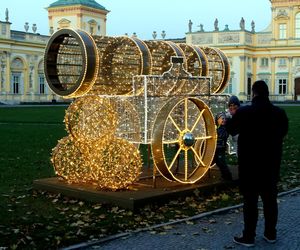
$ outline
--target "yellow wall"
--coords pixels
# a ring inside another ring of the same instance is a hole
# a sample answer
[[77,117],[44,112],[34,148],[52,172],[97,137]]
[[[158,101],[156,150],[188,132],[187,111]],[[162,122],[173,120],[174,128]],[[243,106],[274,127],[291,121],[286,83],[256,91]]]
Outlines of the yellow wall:
[[72,6],[54,7],[48,8],[49,27],[52,27],[54,31],[55,31],[61,28],[67,28],[80,29],[84,30],[90,34],[91,27],[93,27],[93,35],[106,35],[106,16],[108,12],[103,10],[94,9],[89,7],[78,5],[74,5],[76,6]]
[[[274,100],[294,100],[294,86],[295,78],[299,77],[300,73],[300,38],[295,38],[295,15],[300,12],[300,0],[272,0],[271,5],[272,17],[269,28],[261,32],[246,30],[237,30],[222,32],[215,31],[203,32],[191,32],[187,33],[186,40],[187,44],[193,44],[201,46],[210,46],[220,48],[233,62],[231,70],[233,74],[233,94],[237,95],[243,100],[249,99],[249,93],[247,93],[247,78],[251,76],[251,84],[256,80],[262,79],[267,80],[270,90],[270,97]],[[279,24],[286,24],[286,39],[280,39],[279,32]],[[283,95],[280,92],[279,83],[283,80],[287,82],[286,91]],[[268,60],[267,65],[262,65],[262,60]],[[245,64],[249,59],[251,63],[249,67]]]

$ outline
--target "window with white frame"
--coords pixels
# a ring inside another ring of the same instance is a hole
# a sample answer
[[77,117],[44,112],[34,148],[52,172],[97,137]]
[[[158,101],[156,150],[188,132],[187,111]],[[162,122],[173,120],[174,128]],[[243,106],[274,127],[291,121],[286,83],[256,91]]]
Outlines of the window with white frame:
[[13,74],[12,77],[12,90],[13,94],[19,94],[20,92],[20,75],[18,74]]
[[228,94],[232,94],[233,90],[233,83],[232,85],[233,81],[233,79],[231,76],[227,86],[224,91],[224,93]]
[[279,78],[278,81],[278,93],[279,95],[283,95],[287,94],[287,79],[285,78]]
[[2,30],[1,28],[2,35],[6,35],[7,29],[6,28],[6,24],[3,23],[2,26]]
[[286,66],[286,59],[284,58],[279,58],[278,65],[281,66]]
[[286,39],[286,36],[287,28],[286,24],[279,24],[279,39]]
[[300,38],[300,12],[296,14],[295,19],[295,38]]
[[45,94],[45,80],[44,75],[39,75],[39,93],[41,94]]
[[300,65],[300,58],[295,58],[295,65],[298,66]]
[[261,66],[263,67],[267,67],[269,62],[268,63],[268,58],[261,58]]

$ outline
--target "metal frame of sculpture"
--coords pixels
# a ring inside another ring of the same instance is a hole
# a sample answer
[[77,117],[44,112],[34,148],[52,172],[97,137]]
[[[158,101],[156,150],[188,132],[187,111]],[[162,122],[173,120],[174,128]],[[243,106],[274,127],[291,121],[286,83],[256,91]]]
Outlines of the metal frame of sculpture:
[[[72,183],[92,183],[100,187],[115,190],[125,188],[140,177],[142,162],[139,150],[139,144],[150,144],[154,166],[165,179],[186,184],[195,183],[206,173],[211,166],[216,146],[216,133],[213,112],[223,107],[228,97],[220,94],[225,88],[229,80],[230,68],[226,55],[217,48],[205,48],[184,44],[177,44],[167,41],[143,41],[137,38],[92,36],[81,30],[62,29],[52,35],[46,47],[44,62],[45,74],[49,86],[53,92],[65,98],[76,98],[66,111],[65,122],[69,135],[58,142],[52,153],[52,161],[57,175]],[[181,156],[185,162],[180,166],[174,162]]]

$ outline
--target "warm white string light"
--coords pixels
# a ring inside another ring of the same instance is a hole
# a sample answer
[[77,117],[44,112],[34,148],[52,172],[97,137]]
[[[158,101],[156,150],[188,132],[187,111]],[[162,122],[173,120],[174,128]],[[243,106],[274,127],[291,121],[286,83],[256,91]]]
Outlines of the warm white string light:
[[[80,97],[73,102],[66,111],[65,122],[69,136],[61,139],[53,150],[51,159],[57,174],[70,183],[89,183],[103,189],[110,189],[114,190],[126,188],[136,180],[140,174],[142,162],[138,147],[139,143],[152,144],[155,126],[161,122],[166,122],[161,132],[161,145],[174,141],[185,151],[185,167],[189,167],[187,151],[193,152],[202,150],[204,155],[197,153],[194,161],[203,166],[203,162],[209,165],[213,156],[215,136],[213,119],[210,110],[219,110],[227,97],[212,94],[221,92],[227,85],[229,74],[229,67],[227,58],[220,50],[211,48],[201,48],[184,44],[177,45],[166,41],[148,41],[144,42],[136,38],[120,37],[102,37],[92,36],[91,38],[97,51],[96,69],[91,86],[84,85],[82,91],[78,90],[72,93],[72,82],[77,81],[81,74],[80,69],[85,60],[80,50],[80,42],[72,38],[68,38],[64,49],[64,43],[60,47],[57,58],[58,80],[64,83],[60,87],[65,87],[69,94],[63,97]],[[189,172],[186,168],[183,183],[195,182],[204,173],[197,174],[189,181],[187,174]],[[210,142],[192,145],[197,138],[209,138]],[[172,63],[170,56],[176,56],[183,60]],[[164,108],[170,101],[176,108]],[[152,152],[153,158],[157,159],[156,152]],[[162,160],[167,161],[163,151]],[[166,121],[159,121],[160,117],[164,117]],[[160,112],[171,112],[163,115]],[[164,146],[160,150],[166,150]]]

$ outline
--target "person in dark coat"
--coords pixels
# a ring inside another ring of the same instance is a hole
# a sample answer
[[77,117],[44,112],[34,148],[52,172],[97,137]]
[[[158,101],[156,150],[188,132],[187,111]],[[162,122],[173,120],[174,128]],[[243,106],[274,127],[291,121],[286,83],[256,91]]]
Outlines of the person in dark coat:
[[[241,105],[239,100],[237,96],[233,95],[232,95],[229,100],[228,103],[228,110],[226,114],[226,119],[229,120],[233,117],[232,116]],[[236,155],[237,153],[237,146],[238,134],[233,136],[231,134],[229,142],[230,140],[229,146],[230,144],[229,153],[231,155]]]
[[226,125],[226,116],[224,112],[219,112],[215,117],[216,128],[217,132],[217,142],[216,151],[214,157],[214,162],[218,167],[221,173],[222,178],[229,181],[232,180],[232,175],[230,171],[226,162],[226,156],[227,140],[229,135],[226,128],[225,123]]
[[239,188],[243,198],[244,229],[242,237],[234,237],[234,242],[246,246],[253,246],[255,242],[257,219],[258,221],[258,196],[262,198],[265,223],[264,234],[264,239],[271,243],[276,243],[276,227],[278,215],[277,196],[277,185],[280,175],[280,169],[283,139],[288,131],[288,120],[285,111],[273,105],[269,100],[269,94],[268,87],[265,82],[260,80],[255,82],[252,87],[253,98],[251,105],[243,106],[238,109],[227,125],[229,133],[234,135],[239,133],[238,142],[238,159],[239,181]]

